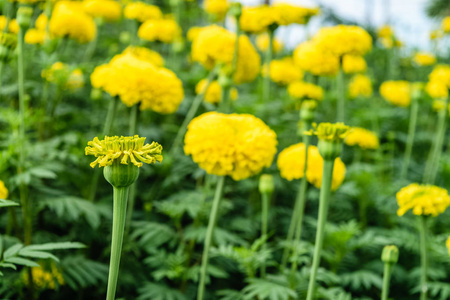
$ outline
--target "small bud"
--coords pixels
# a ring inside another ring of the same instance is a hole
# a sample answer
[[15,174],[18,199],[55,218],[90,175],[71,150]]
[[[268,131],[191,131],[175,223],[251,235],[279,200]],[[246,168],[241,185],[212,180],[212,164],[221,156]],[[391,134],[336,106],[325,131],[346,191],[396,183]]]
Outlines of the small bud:
[[230,71],[229,68],[221,68],[221,69],[218,76],[218,81],[219,85],[223,88],[228,88],[232,86],[233,82],[233,80],[230,75]]
[[342,151],[342,143],[344,139],[349,133],[349,127],[343,123],[321,123],[318,125],[313,123],[314,130],[304,133],[311,135],[317,135],[319,140],[318,144],[318,148],[319,152],[323,159],[328,160],[333,160],[339,156]]
[[124,44],[130,44],[131,40],[131,34],[127,31],[122,31],[119,36],[119,41]]
[[100,100],[102,97],[102,90],[97,88],[94,88],[91,90],[90,97],[92,100]]
[[341,142],[337,141],[321,140],[319,138],[318,145],[318,149],[320,154],[324,160],[333,160],[340,156],[343,147]]
[[123,187],[127,187],[131,185],[135,182],[138,177],[139,173],[139,167],[131,163],[126,164],[122,164],[116,160],[110,165],[104,167],[104,176],[107,181],[114,187],[119,188]]
[[274,185],[273,176],[269,174],[264,174],[260,176],[259,185],[259,190],[261,194],[272,194],[274,190]]
[[242,13],[242,4],[238,2],[235,2],[231,4],[228,12],[229,14],[237,19],[239,19],[241,17]]
[[185,44],[184,39],[180,37],[175,40],[174,41],[172,44],[172,48],[175,53],[182,53],[185,48]]
[[384,263],[392,264],[396,264],[398,261],[399,256],[399,252],[398,248],[394,245],[388,245],[384,247],[382,252],[381,259]]
[[313,100],[304,100],[301,106],[300,113],[300,120],[306,123],[311,123],[314,119],[317,106],[317,102]]
[[411,95],[412,99],[419,99],[421,97],[423,89],[424,89],[424,83],[420,82],[413,82],[415,83],[411,84]]
[[33,9],[31,7],[27,6],[20,6],[18,9],[17,13],[17,17],[16,17],[18,25],[23,29],[26,29],[30,27],[31,19],[33,13]]

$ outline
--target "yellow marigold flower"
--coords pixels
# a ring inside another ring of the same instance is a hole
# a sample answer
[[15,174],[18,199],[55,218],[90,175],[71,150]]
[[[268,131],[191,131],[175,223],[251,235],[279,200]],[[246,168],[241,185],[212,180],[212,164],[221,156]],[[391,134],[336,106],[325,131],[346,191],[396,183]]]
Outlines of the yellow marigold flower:
[[170,70],[163,68],[158,68],[148,61],[140,59],[129,52],[114,56],[108,64],[98,66],[91,75],[91,80],[93,88],[100,88],[113,96],[119,96],[122,102],[128,106],[132,106],[139,103],[142,110],[150,109],[156,112],[164,114],[175,112],[184,97],[184,93],[181,80]]
[[300,6],[296,6],[286,3],[275,3],[271,8],[272,14],[275,18],[275,22],[279,25],[302,24],[306,24],[312,16],[316,15],[321,11],[317,8],[308,8]]
[[357,55],[363,55],[372,49],[372,38],[363,28],[351,25],[338,25],[331,27],[327,27],[320,29],[313,39],[317,44],[319,48],[321,48],[325,51],[333,54],[337,56],[342,56],[346,54]]
[[163,17],[163,15],[159,7],[154,5],[147,4],[143,2],[138,1],[136,2],[132,2],[126,5],[124,9],[124,14],[125,18],[130,19],[135,19],[141,22],[144,22],[148,20],[155,19],[159,19]]
[[436,58],[433,54],[424,52],[419,52],[414,55],[413,60],[417,65],[422,66],[428,66],[432,65],[436,63]]
[[303,73],[298,66],[294,64],[292,57],[288,57],[278,60],[271,60],[270,65],[269,76],[272,81],[281,85],[286,85],[293,82],[301,80],[303,77]]
[[344,73],[348,74],[353,73],[358,73],[363,72],[367,70],[367,65],[365,60],[362,56],[354,55],[344,55],[342,63],[342,66]]
[[25,35],[25,43],[30,44],[38,44],[42,45],[44,42],[46,37],[46,33],[44,30],[40,30],[35,28],[28,29]]
[[[41,265],[37,267],[32,267],[31,270],[33,282],[35,287],[39,290],[43,290],[47,289],[56,290],[57,286],[65,285],[65,282],[61,273],[52,262],[51,269],[45,268]],[[29,281],[28,273],[24,272],[24,280],[28,285]]]
[[60,38],[67,37],[76,40],[81,43],[85,43],[91,41],[96,35],[97,29],[93,18],[84,12],[81,2],[67,1],[58,1],[53,10],[51,18],[49,22],[49,28],[51,36]]
[[322,87],[319,86],[311,83],[300,81],[295,81],[297,82],[292,82],[288,87],[288,91],[289,95],[293,98],[300,99],[312,99],[320,101],[323,100],[323,95],[324,93]]
[[411,87],[409,82],[405,81],[386,81],[381,84],[380,89],[380,93],[383,98],[387,101],[394,105],[402,107],[406,107],[410,105],[411,99]]
[[7,199],[9,194],[8,190],[5,185],[3,181],[0,180],[0,199]]
[[274,23],[274,16],[269,6],[265,5],[253,7],[242,7],[242,14],[240,20],[240,26],[243,31],[253,33],[259,33],[263,32],[267,30],[268,26]]
[[379,148],[379,140],[376,134],[373,132],[369,130],[363,128],[357,127],[352,127],[347,136],[344,143],[350,146],[354,146],[356,145],[362,148],[367,149],[375,149]]
[[448,89],[445,85],[438,81],[429,81],[426,85],[425,90],[430,97],[434,99],[441,98],[447,98],[448,96]]
[[121,53],[126,54],[131,54],[137,58],[141,60],[143,60],[153,64],[154,66],[159,67],[163,67],[164,65],[164,60],[162,56],[157,52],[146,48],[144,47],[133,46],[129,46]]
[[83,7],[86,12],[90,15],[95,18],[101,18],[107,21],[116,21],[121,18],[122,8],[119,2],[112,0],[83,0]]
[[372,96],[373,91],[372,88],[372,84],[370,79],[368,76],[360,74],[356,74],[358,75],[353,76],[349,84],[349,96],[353,99],[359,97],[368,97]]
[[[212,81],[205,93],[204,96],[204,100],[212,104],[216,104],[221,102],[222,100],[222,88],[219,83],[219,82],[215,80],[216,81]],[[202,79],[196,86],[195,90],[197,95],[198,94],[203,93],[208,81],[207,79]],[[238,92],[236,88],[232,88],[230,91],[230,96],[231,100],[236,100],[238,97]]]
[[[223,28],[216,25],[212,25],[203,28],[196,39],[192,42],[192,49],[191,56],[193,61],[199,62],[208,69],[212,69],[215,65],[222,64],[230,68],[231,66],[234,54],[236,35]],[[238,84],[252,81],[259,75],[261,60],[259,55],[246,35],[240,35],[239,40],[237,67],[234,76],[234,81]]]
[[[268,49],[269,45],[269,36],[267,32],[259,34],[256,38],[256,45],[258,49],[262,52],[264,52]],[[274,38],[273,45],[273,49],[274,53],[278,53],[278,52],[282,51],[284,46],[281,40]]]
[[149,41],[159,41],[165,43],[171,43],[181,36],[181,29],[175,20],[169,18],[167,19],[151,19],[146,21],[139,27],[138,34],[139,38]]
[[432,30],[430,33],[430,40],[434,40],[442,38],[444,33],[442,30],[438,29],[439,30]]
[[434,67],[433,71],[430,73],[429,77],[429,81],[436,82],[438,82],[444,85],[448,88],[450,88],[450,65],[442,64]]
[[213,15],[218,19],[220,20],[224,18],[229,8],[229,5],[228,0],[204,0],[203,5],[204,8],[206,12]]
[[[16,20],[15,19],[11,19],[8,26],[8,31],[11,33],[17,34],[19,31],[19,25],[18,25]],[[5,25],[6,27],[7,20],[6,16],[2,15],[0,15],[0,30],[3,31],[4,31]]]
[[449,237],[446,241],[446,246],[448,250],[449,256],[450,254],[450,235]]
[[403,188],[396,194],[397,202],[399,206],[397,213],[399,216],[403,216],[410,208],[415,215],[429,215],[436,216],[444,212],[450,204],[450,197],[447,190],[433,185],[422,185],[414,183]]
[[[445,100],[441,98],[439,100],[439,98],[437,99],[433,99],[432,106],[433,111],[437,111],[436,112],[440,111],[445,108]],[[450,105],[449,103],[447,107],[449,112],[450,114]]]
[[191,42],[195,40],[197,38],[201,31],[204,27],[192,26],[187,32],[187,40]]
[[323,122],[318,125],[314,122],[313,125],[314,130],[311,130],[308,134],[317,136],[319,140],[331,141],[336,142],[342,141],[348,135],[350,127],[341,122],[333,123]]
[[35,25],[36,29],[40,30],[45,31],[48,23],[48,19],[47,15],[46,15],[42,13],[42,14],[39,15],[35,22]]
[[307,71],[315,75],[334,75],[338,73],[339,67],[339,58],[336,56],[329,53],[324,52],[321,48],[318,48],[316,43],[310,41],[306,41],[308,42],[301,43],[294,51],[293,55],[294,61],[302,70]]
[[393,32],[392,28],[388,25],[385,25],[380,28],[379,28],[377,32],[377,36],[380,38],[388,38],[392,37],[394,33]]
[[449,33],[450,31],[450,17],[449,16],[445,17],[442,21],[441,26],[442,30],[446,33]]
[[229,175],[235,180],[242,180],[258,173],[265,167],[269,167],[277,150],[276,148],[277,144],[276,134],[261,120],[252,115],[246,114],[230,114],[230,115],[214,112],[208,112],[192,120],[186,133],[184,150],[187,155],[191,155],[194,162],[195,162],[208,173],[221,176]]
[[88,145],[85,149],[85,155],[94,155],[97,159],[89,165],[93,168],[98,164],[101,167],[109,166],[115,161],[120,161],[120,164],[124,164],[126,165],[130,162],[137,167],[141,167],[144,163],[151,164],[157,162],[155,161],[161,162],[163,158],[161,154],[162,148],[160,144],[153,142],[150,144],[145,144],[145,137],[140,137],[137,135],[128,137],[120,136],[122,137],[115,136],[111,137],[107,136],[102,140],[99,140],[97,136],[92,141],[88,141]]
[[[304,173],[305,161],[304,159],[305,155],[305,144],[299,143],[290,146],[281,151],[278,156],[277,162],[277,166],[280,171],[280,176],[290,181],[294,179],[299,179],[304,177]],[[308,155],[311,155],[312,148],[318,148],[315,146],[308,146]]]

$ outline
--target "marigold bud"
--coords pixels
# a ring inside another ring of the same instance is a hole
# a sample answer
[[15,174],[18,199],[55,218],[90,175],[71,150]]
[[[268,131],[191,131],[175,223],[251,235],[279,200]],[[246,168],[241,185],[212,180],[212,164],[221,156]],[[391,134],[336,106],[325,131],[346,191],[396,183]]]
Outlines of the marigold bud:
[[110,165],[104,167],[104,176],[107,181],[114,187],[118,188],[125,187],[129,186],[135,182],[139,175],[139,167],[131,163],[127,164],[121,164],[117,159]]
[[394,245],[388,245],[383,248],[381,259],[384,263],[392,264],[396,264],[398,261],[399,256],[399,252],[398,248]]
[[22,6],[18,8],[17,15],[17,19],[16,17],[17,22],[22,29],[25,29],[30,27],[31,19],[33,13],[33,9],[31,7],[27,6]]
[[230,7],[228,12],[229,14],[237,19],[239,19],[241,17],[242,13],[242,4],[238,2],[233,2],[235,3],[230,4]]
[[263,174],[260,176],[259,185],[259,190],[261,194],[272,194],[274,190],[274,183],[273,176],[269,174]]
[[317,106],[317,102],[313,100],[304,100],[301,106],[300,113],[300,120],[306,123],[311,123],[314,119]]

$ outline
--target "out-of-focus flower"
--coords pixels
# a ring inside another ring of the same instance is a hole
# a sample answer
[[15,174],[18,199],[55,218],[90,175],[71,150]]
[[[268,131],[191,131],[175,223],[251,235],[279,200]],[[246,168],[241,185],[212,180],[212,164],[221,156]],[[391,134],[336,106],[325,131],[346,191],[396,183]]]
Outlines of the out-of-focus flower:
[[359,97],[368,97],[372,96],[373,91],[372,87],[372,83],[369,77],[365,75],[360,74],[356,74],[358,75],[353,76],[349,83],[349,96],[353,99]]
[[208,112],[192,120],[188,128],[185,138],[184,150],[187,155],[191,155],[194,162],[195,162],[208,173],[220,176],[230,175],[234,180],[241,180],[259,173],[264,167],[268,167],[272,164],[273,158],[277,151],[276,147],[277,145],[276,134],[261,120],[252,115],[246,114],[230,114],[230,115],[214,112]]
[[261,33],[267,30],[268,26],[274,23],[274,18],[271,11],[269,6],[265,5],[260,6],[250,7],[242,7],[242,14],[240,20],[240,26],[243,31],[253,33]]
[[322,87],[319,86],[311,83],[300,81],[295,81],[297,82],[292,82],[288,87],[288,92],[291,97],[297,99],[312,99],[320,101],[323,100],[323,91]]
[[64,89],[72,89],[72,90],[80,88],[84,86],[84,79],[82,71],[79,69],[72,70],[68,65],[61,62],[56,62],[49,68],[42,71],[41,76],[49,82],[53,83],[59,86]]
[[[11,19],[8,25],[8,31],[11,33],[17,34],[19,31],[19,26],[16,20],[15,19]],[[0,15],[0,31],[4,31],[4,29],[7,23],[7,19],[6,16],[2,15]]]
[[340,57],[347,54],[354,55],[363,55],[372,49],[372,37],[362,28],[357,26],[347,25],[338,25],[331,27],[325,27],[319,30],[319,32],[315,35],[313,39],[319,48],[321,48],[325,51]]
[[438,81],[428,81],[426,85],[425,90],[428,95],[432,98],[434,99],[443,98],[447,98],[448,96],[448,89],[445,85]]
[[444,33],[442,30],[438,29],[439,30],[432,30],[430,33],[430,40],[434,40],[439,39],[443,37]]
[[436,63],[436,58],[433,54],[424,52],[419,52],[414,55],[413,60],[417,65],[422,66],[428,66],[432,65]]
[[206,12],[215,16],[217,20],[222,20],[225,16],[229,8],[229,5],[228,0],[204,0],[203,5],[204,8]]
[[436,216],[444,212],[449,205],[450,207],[450,197],[447,190],[433,185],[422,185],[414,183],[403,188],[396,194],[397,202],[399,206],[397,213],[399,216],[403,216],[408,210],[412,210],[413,214],[418,215],[427,215]]
[[124,9],[124,14],[125,18],[130,19],[134,19],[138,21],[143,22],[153,19],[159,19],[163,17],[163,15],[159,7],[157,6],[144,3],[145,2],[135,1],[137,2],[132,2],[126,5]]
[[387,101],[394,105],[402,107],[406,107],[410,105],[411,99],[411,87],[409,82],[400,80],[401,81],[386,81],[381,84],[380,89],[380,93],[383,98]]
[[429,81],[433,82],[437,82],[445,86],[447,89],[450,88],[450,66],[445,64],[441,64],[434,67],[433,71],[430,73],[429,77]]
[[450,31],[450,17],[449,16],[445,17],[442,21],[441,26],[442,30],[446,33],[449,33]]
[[48,23],[48,19],[47,15],[46,15],[42,13],[42,14],[39,15],[35,22],[35,28],[39,30],[45,31]]
[[[228,68],[231,68],[235,47],[236,35],[223,28],[216,25],[212,25],[203,28],[197,37],[193,42],[191,56],[193,61],[199,62],[208,69],[220,64],[224,65]],[[234,76],[234,81],[238,84],[252,81],[259,75],[261,60],[259,55],[246,35],[240,35],[239,40],[237,67]]]
[[133,46],[129,46],[121,53],[126,54],[131,54],[137,58],[151,63],[155,66],[158,67],[163,67],[164,65],[164,60],[162,56],[157,52],[147,48],[143,47]]
[[[47,289],[56,290],[58,286],[64,285],[65,283],[62,275],[60,271],[56,267],[52,262],[50,269],[48,269],[41,265],[37,267],[32,267],[31,270],[32,278],[34,286],[39,290],[43,290]],[[27,272],[24,272],[24,281],[28,284],[29,280],[29,276]]]
[[72,90],[82,88],[84,85],[84,78],[83,73],[81,69],[74,69],[70,74],[66,83],[67,88],[72,89]]
[[197,38],[201,31],[204,27],[192,26],[187,32],[187,40],[192,42],[193,40]]
[[378,29],[377,34],[378,38],[389,38],[393,36],[394,34],[392,29],[389,25],[385,25]]
[[333,123],[323,122],[318,125],[314,122],[313,125],[314,129],[307,134],[312,135],[316,135],[319,140],[334,142],[342,142],[349,132],[350,127],[341,122]]
[[175,112],[184,97],[184,93],[181,80],[170,70],[163,68],[159,68],[146,60],[138,58],[133,54],[129,52],[116,55],[109,63],[97,67],[91,75],[91,80],[93,88],[100,88],[113,96],[119,96],[122,102],[128,106],[132,106],[139,103],[142,110],[150,109],[159,113],[165,114]]
[[[217,104],[221,102],[222,100],[222,88],[219,83],[219,82],[215,80],[210,83],[209,86],[204,95],[204,100],[212,104]],[[197,95],[198,94],[203,93],[205,88],[206,88],[208,80],[206,79],[202,79],[196,86],[195,90]],[[238,92],[236,88],[231,88],[230,92],[230,96],[231,100],[236,100],[238,97]]]
[[[268,49],[269,45],[269,36],[267,32],[266,33],[262,33],[257,36],[256,39],[256,45],[258,49],[262,52],[264,52]],[[278,53],[278,52],[282,51],[284,46],[281,40],[274,38],[273,45],[273,49],[274,53]]]
[[379,148],[379,140],[376,134],[373,132],[369,130],[359,127],[352,127],[349,133],[344,141],[347,145],[351,146],[355,146],[355,145],[365,149],[375,149]]
[[[282,85],[286,85],[293,82],[301,80],[303,77],[303,73],[298,66],[294,64],[292,57],[288,57],[278,60],[273,60],[270,62],[269,75],[271,80],[276,83]],[[268,74],[263,74],[266,76]]]
[[138,31],[138,35],[141,39],[149,41],[159,41],[165,43],[172,43],[181,36],[181,29],[175,20],[170,18],[165,19],[151,19],[146,21],[140,26]]
[[300,6],[296,6],[291,4],[278,2],[274,4],[271,8],[272,14],[275,19],[276,24],[280,25],[301,24],[306,24],[312,16],[318,15],[320,11],[319,8],[308,8]]
[[101,18],[105,20],[110,22],[115,21],[121,18],[122,8],[119,2],[112,0],[83,0],[83,7],[86,12],[90,15],[95,18]]
[[28,29],[25,35],[25,43],[30,44],[38,44],[42,45],[44,42],[46,38],[46,33],[45,31],[34,28],[30,28],[32,29]]
[[367,66],[366,62],[362,56],[356,55],[344,55],[342,63],[342,66],[344,73],[348,74],[353,73],[358,73],[363,72],[367,70]]
[[318,48],[316,43],[310,41],[306,41],[308,42],[301,43],[294,51],[293,55],[294,61],[302,70],[307,71],[315,75],[336,75],[339,69],[339,58],[336,56],[322,50],[322,48]]
[[92,17],[85,13],[81,2],[67,1],[58,1],[53,10],[51,18],[49,22],[49,28],[51,36],[60,38],[67,37],[75,40],[81,43],[85,43],[93,40],[96,35],[97,31],[96,25]]
[[5,185],[3,181],[0,180],[0,199],[7,199],[9,194],[8,190]]

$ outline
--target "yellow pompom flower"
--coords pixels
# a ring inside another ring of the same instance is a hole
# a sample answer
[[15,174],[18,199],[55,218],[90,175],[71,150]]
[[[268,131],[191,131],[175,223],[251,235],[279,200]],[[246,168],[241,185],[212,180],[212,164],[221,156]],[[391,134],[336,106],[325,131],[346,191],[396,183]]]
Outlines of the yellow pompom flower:
[[[191,56],[193,61],[199,62],[208,69],[210,69],[219,64],[225,65],[226,67],[231,68],[235,47],[236,35],[223,28],[216,25],[212,25],[203,28],[196,39],[192,42],[192,49]],[[237,67],[234,76],[234,81],[238,84],[252,81],[259,75],[261,60],[259,55],[246,35],[240,35],[239,40]]]
[[[217,104],[221,102],[222,100],[222,88],[217,80],[211,82],[209,86],[204,95],[204,100],[212,104]],[[207,79],[202,79],[196,86],[195,90],[197,95],[198,94],[203,93],[208,81]],[[230,96],[231,100],[236,100],[238,97],[238,92],[236,88],[231,88],[229,92],[230,92]]]
[[130,19],[134,19],[143,22],[153,19],[159,19],[163,17],[163,15],[159,7],[157,6],[144,3],[145,2],[135,1],[137,2],[132,2],[126,5],[124,9],[124,14],[125,18]]
[[329,53],[325,52],[320,48],[318,48],[316,43],[310,41],[306,41],[308,42],[301,43],[294,51],[293,55],[294,61],[302,70],[307,71],[315,75],[328,75],[332,76],[337,74],[339,70],[339,58],[336,56]]
[[[305,159],[305,144],[299,143],[290,146],[281,151],[278,156],[277,162],[277,166],[280,171],[281,177],[291,181],[295,179],[299,179],[304,177]],[[318,148],[315,146],[308,146],[308,156],[311,154],[312,148]]]
[[434,67],[433,71],[430,73],[429,77],[429,81],[436,82],[437,82],[443,85],[447,88],[450,88],[450,65],[442,64]]
[[146,61],[153,64],[154,66],[159,67],[163,67],[164,65],[164,60],[162,56],[157,52],[144,47],[134,46],[129,46],[121,53],[126,54],[130,54],[139,59],[142,60]]
[[[267,32],[266,33],[262,33],[257,35],[256,40],[256,45],[258,49],[262,52],[264,52],[268,49],[269,45],[269,36]],[[278,52],[282,51],[284,46],[281,40],[274,38],[273,45],[273,49],[274,53],[278,53]]]
[[228,0],[204,0],[203,2],[203,6],[206,12],[215,16],[217,20],[222,20],[225,16],[229,8],[229,5]]
[[356,55],[344,55],[342,63],[342,66],[344,73],[348,74],[353,73],[358,73],[363,72],[367,70],[367,66],[366,62],[362,56]]
[[38,44],[42,45],[44,42],[46,38],[46,33],[45,31],[34,28],[30,28],[32,29],[28,29],[25,35],[24,39],[26,44]]
[[275,23],[279,25],[302,24],[308,23],[309,19],[313,16],[317,15],[321,11],[317,8],[308,8],[300,6],[297,6],[286,3],[278,3],[273,4],[271,7],[272,16],[275,18]]
[[40,14],[37,19],[36,18],[35,25],[36,29],[40,30],[45,31],[48,23],[48,19],[47,15],[43,14]]
[[387,25],[385,25],[380,28],[379,28],[377,32],[377,36],[380,38],[389,38],[393,36],[393,31],[391,27]]
[[344,141],[347,145],[351,146],[355,146],[355,145],[365,149],[375,149],[379,148],[379,140],[376,134],[373,132],[369,130],[363,128],[357,127],[352,127],[349,133]]
[[436,63],[436,58],[433,54],[424,52],[419,52],[414,55],[413,60],[418,66],[428,66],[432,65]]
[[346,54],[357,55],[363,55],[372,49],[372,38],[363,28],[351,25],[338,25],[331,27],[325,27],[319,30],[319,32],[315,35],[313,40],[317,43],[318,47],[323,49],[325,51],[340,57]]
[[[8,26],[8,32],[16,34],[19,32],[19,25],[18,25],[16,20],[15,19],[11,19]],[[0,15],[0,30],[3,31],[5,30],[5,27],[7,23],[7,20],[6,16],[2,15]]]
[[8,190],[5,185],[3,181],[0,180],[0,199],[7,199],[9,194]]
[[188,41],[192,42],[193,41],[197,38],[201,31],[204,27],[192,26],[187,32],[187,36],[186,36]]
[[441,26],[442,30],[446,33],[449,33],[450,31],[450,17],[449,16],[445,17],[442,21]]
[[140,137],[137,135],[128,137],[120,136],[122,137],[115,136],[111,137],[107,136],[102,140],[99,140],[96,136],[92,141],[88,141],[88,145],[85,149],[85,155],[94,155],[97,159],[89,165],[94,169],[97,164],[100,167],[111,166],[115,160],[126,165],[130,162],[137,167],[141,167],[143,163],[150,164],[157,162],[155,161],[161,162],[163,158],[161,154],[162,147],[158,142],[153,142],[150,144],[145,144],[145,137]]
[[83,7],[86,12],[90,15],[95,18],[101,18],[105,20],[110,22],[119,20],[121,18],[122,8],[119,2],[112,0],[83,0]]
[[353,76],[349,83],[349,96],[353,99],[359,97],[368,97],[372,96],[373,91],[372,87],[372,83],[369,77],[365,75],[360,74],[356,74],[358,75]]
[[431,98],[435,99],[442,98],[447,98],[448,96],[448,89],[445,85],[440,82],[436,81],[430,81],[426,84],[425,89],[426,92]]
[[96,35],[97,31],[96,25],[92,17],[84,12],[81,2],[65,1],[58,1],[53,10],[51,18],[49,22],[49,30],[52,37],[62,38],[67,37],[75,40],[81,43],[85,43],[93,40]]
[[[52,262],[50,270],[45,268],[41,265],[37,267],[32,267],[31,270],[33,282],[34,286],[39,290],[46,290],[44,289],[56,290],[57,286],[65,285],[64,279],[61,273]],[[24,272],[24,280],[28,285],[29,281],[28,273]]]
[[323,95],[324,93],[322,87],[319,86],[311,83],[300,81],[295,81],[297,82],[292,82],[288,87],[288,93],[292,98],[299,99],[312,99],[320,101],[323,100]]
[[450,207],[450,197],[447,190],[433,185],[424,185],[413,183],[403,188],[396,194],[397,202],[399,206],[397,213],[399,216],[403,216],[408,210],[412,210],[413,214],[418,215],[427,215],[436,216],[444,212],[449,205]]
[[259,173],[264,167],[268,167],[272,164],[273,158],[277,151],[276,147],[277,143],[276,134],[261,120],[252,115],[246,114],[230,114],[230,115],[214,112],[208,112],[192,120],[188,127],[185,137],[185,141],[184,150],[187,155],[191,155],[194,162],[195,162],[208,173],[220,176],[230,175],[234,180],[241,180]]
[[294,64],[292,57],[288,57],[278,60],[273,60],[270,62],[269,75],[271,80],[276,83],[282,85],[286,85],[293,82],[301,80],[303,77],[303,73],[299,67]]
[[406,107],[410,105],[411,99],[410,92],[411,94],[411,87],[409,82],[405,81],[386,81],[381,84],[380,89],[380,93],[383,98],[387,101],[394,105],[402,107]]
[[165,43],[171,43],[177,40],[181,35],[181,29],[175,20],[170,18],[165,19],[153,19],[145,21],[139,28],[138,33],[139,38],[149,41],[159,41]]
[[242,7],[242,14],[240,20],[240,26],[243,31],[251,33],[259,33],[263,32],[267,30],[268,26],[274,23],[274,16],[269,6],[265,5],[250,7]]

